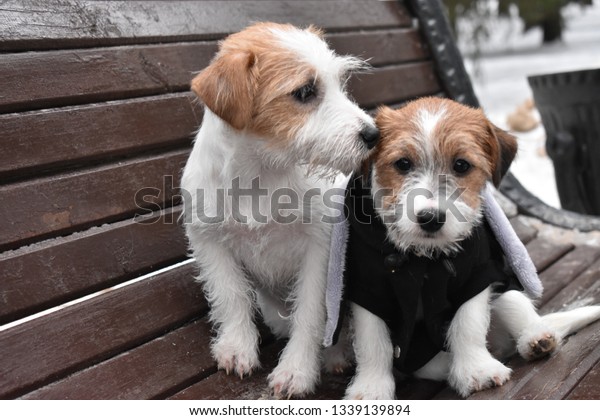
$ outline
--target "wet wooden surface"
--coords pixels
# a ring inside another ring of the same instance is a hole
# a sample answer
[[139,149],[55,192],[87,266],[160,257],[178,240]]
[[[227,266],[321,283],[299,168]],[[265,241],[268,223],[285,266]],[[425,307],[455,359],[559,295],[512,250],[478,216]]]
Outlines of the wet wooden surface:
[[117,284],[133,276],[146,274],[186,259],[187,241],[177,220],[181,214],[181,207],[165,209],[143,223],[128,220],[88,230],[82,233],[56,238],[14,251],[5,253],[0,262],[0,276],[5,304],[0,306],[0,323],[8,322],[72,300]]
[[[502,387],[475,394],[469,399],[560,399],[569,397],[573,392],[573,398],[600,398],[600,384],[597,364],[600,360],[600,325],[591,325],[565,341],[562,350],[551,357],[528,364],[516,356],[507,363],[514,371],[513,378]],[[540,276],[544,284],[556,289],[557,280],[566,286],[556,293],[554,298],[542,305],[541,312],[557,310],[566,305],[576,304],[582,299],[593,299],[596,303],[600,300],[598,283],[600,279],[600,249],[588,247],[574,247],[569,245],[553,244],[542,239],[531,241],[531,228],[516,229],[527,246],[536,266],[541,272]],[[244,380],[226,376],[224,372],[219,372],[173,395],[173,399],[197,399],[206,398],[229,399],[245,398],[249,399],[269,398],[266,377],[275,364],[273,355],[282,348],[282,343],[275,343],[264,351],[269,362],[254,376]],[[397,399],[460,399],[445,383],[411,378],[397,378]],[[323,383],[313,398],[341,398],[353,372],[338,376],[329,374],[323,374]],[[512,220],[513,225],[522,224],[520,220]]]
[[[309,22],[327,29],[327,42],[340,53],[369,57],[373,70],[350,81],[349,90],[363,107],[372,108],[381,103],[396,105],[419,96],[444,94],[428,51],[406,8],[395,2],[349,1],[142,2],[8,1],[0,9],[0,185],[0,398],[56,399],[131,398],[270,398],[265,381],[285,343],[263,336],[261,359],[264,368],[244,380],[219,373],[208,349],[212,333],[201,288],[193,279],[197,270],[187,262],[187,246],[182,227],[176,222],[182,210],[175,190],[195,132],[202,118],[202,109],[188,89],[192,75],[208,64],[221,37],[258,20],[289,21],[306,27]],[[566,341],[562,353],[528,365],[517,359],[508,362],[514,370],[513,379],[504,387],[478,394],[472,398],[600,398],[598,339],[599,326],[592,326]],[[515,218],[510,221],[531,254],[546,288],[541,311],[550,311],[583,301],[599,301],[600,249],[556,243],[543,238],[523,220]],[[457,398],[443,383],[398,378],[399,399]],[[340,399],[352,373],[337,376],[324,374],[318,391],[312,398]],[[140,209],[134,197],[142,187],[159,194],[145,198],[145,209]],[[151,211],[154,223],[138,223],[134,215]]]
[[[261,346],[261,369],[249,378],[240,379],[217,370],[209,350],[211,331],[199,285],[189,281],[194,272],[193,264],[188,264],[176,270],[150,278],[144,282],[111,290],[57,313],[0,333],[0,339],[5,345],[0,352],[1,360],[6,360],[26,343],[29,350],[0,382],[0,396],[31,399],[92,398],[255,399],[271,398],[267,388],[267,375],[274,366],[285,343],[266,337]],[[560,352],[546,359],[527,363],[516,356],[507,363],[513,370],[513,378],[502,387],[474,394],[470,399],[523,399],[600,398],[598,367],[600,360],[600,328],[593,324],[566,340]],[[554,245],[540,239],[531,241],[527,245],[537,267],[542,269],[540,276],[544,284],[556,291],[551,298],[542,301],[540,312],[556,311],[566,306],[599,300],[600,252],[597,248]],[[457,395],[443,383],[398,377],[397,397],[401,399],[458,399]],[[351,370],[342,375],[323,374],[322,382],[312,399],[340,399],[352,375]],[[18,381],[7,379],[15,371],[19,372]],[[556,287],[558,278],[563,287]],[[555,260],[549,261],[548,255],[553,255]]]
[[85,47],[161,42],[174,42],[184,40],[217,40],[227,34],[241,30],[251,22],[268,21],[306,26],[311,23],[330,32],[377,29],[410,26],[412,22],[409,14],[399,2],[377,2],[346,0],[264,1],[260,0],[212,1],[161,1],[149,2],[32,0],[24,4],[18,0],[5,0],[0,11],[0,49],[9,51]]

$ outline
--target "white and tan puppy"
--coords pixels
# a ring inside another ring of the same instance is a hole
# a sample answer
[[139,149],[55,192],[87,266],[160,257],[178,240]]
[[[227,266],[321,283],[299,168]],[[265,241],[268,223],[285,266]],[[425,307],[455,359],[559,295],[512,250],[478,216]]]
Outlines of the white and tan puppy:
[[[398,110],[382,108],[375,119],[382,135],[370,160],[366,185],[373,202],[372,210],[381,221],[381,242],[389,242],[390,248],[362,245],[373,237],[377,227],[371,226],[362,237],[360,224],[355,226],[355,242],[350,235],[349,252],[355,252],[357,263],[349,256],[346,271],[350,271],[347,295],[352,303],[357,371],[347,391],[346,398],[391,399],[395,398],[395,384],[392,369],[399,359],[417,377],[447,381],[462,397],[486,388],[503,385],[510,378],[511,370],[491,355],[487,340],[491,320],[495,323],[489,343],[503,350],[509,347],[527,360],[541,357],[555,351],[564,337],[600,317],[600,305],[540,317],[530,299],[516,287],[508,286],[514,273],[507,273],[502,255],[482,217],[484,203],[482,197],[488,183],[498,184],[517,152],[516,139],[490,123],[481,110],[472,109],[446,99],[426,98],[413,102]],[[379,271],[384,279],[376,281],[378,267],[365,269],[361,266],[372,248],[372,257],[389,265]],[[403,307],[388,299],[395,294],[406,300]],[[364,279],[354,272],[365,271]],[[385,249],[391,256],[384,261]]]
[[373,120],[346,95],[345,86],[350,73],[364,66],[363,62],[353,57],[336,55],[326,44],[320,31],[312,27],[302,30],[290,25],[259,23],[226,38],[212,62],[192,80],[192,89],[206,106],[203,121],[183,174],[181,185],[186,192],[184,218],[191,249],[200,269],[199,280],[203,283],[216,332],[211,351],[220,368],[244,377],[259,366],[259,336],[254,318],[258,306],[265,321],[277,336],[286,336],[290,338],[269,381],[276,396],[297,396],[312,392],[319,378],[321,343],[324,325],[324,294],[330,238],[330,224],[322,219],[330,213],[322,196],[331,185],[325,179],[339,171],[350,172],[366,158],[379,136]]

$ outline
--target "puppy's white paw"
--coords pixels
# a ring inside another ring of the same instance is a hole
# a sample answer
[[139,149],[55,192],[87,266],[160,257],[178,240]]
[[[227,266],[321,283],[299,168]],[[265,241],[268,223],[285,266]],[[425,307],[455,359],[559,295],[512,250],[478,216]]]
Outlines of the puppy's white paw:
[[378,376],[372,375],[363,375],[365,374],[355,376],[346,391],[344,399],[349,400],[395,400],[395,381],[392,375],[382,375]]
[[272,390],[275,398],[282,398],[301,397],[314,392],[318,379],[318,373],[313,372],[311,369],[291,368],[287,367],[285,363],[280,363],[268,377],[269,382],[269,386]]
[[218,369],[223,370],[228,374],[234,373],[241,378],[248,376],[255,370],[260,367],[259,356],[257,346],[251,339],[244,343],[239,337],[234,340],[224,337],[220,337],[212,344],[212,352],[215,359],[217,361]]
[[343,374],[351,365],[349,351],[342,346],[336,346],[338,345],[324,349],[323,354],[323,366],[324,370],[328,373],[337,374]]
[[509,380],[512,370],[504,365],[493,357],[489,356],[479,360],[456,363],[452,366],[448,380],[451,387],[460,395],[465,398],[474,392],[480,391],[497,386],[501,386]]
[[520,355],[526,360],[535,360],[549,355],[557,349],[559,342],[557,338],[556,333],[543,324],[538,324],[526,329],[517,340],[517,349]]

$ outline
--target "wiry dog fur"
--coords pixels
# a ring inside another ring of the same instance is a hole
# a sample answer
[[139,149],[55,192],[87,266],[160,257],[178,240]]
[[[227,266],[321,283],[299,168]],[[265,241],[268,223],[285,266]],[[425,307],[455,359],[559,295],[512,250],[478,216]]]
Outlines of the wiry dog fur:
[[[458,251],[458,242],[467,237],[482,220],[482,192],[487,182],[491,181],[497,186],[517,152],[517,139],[491,124],[481,110],[468,108],[450,100],[434,98],[426,98],[411,103],[397,111],[384,107],[379,110],[376,121],[382,135],[371,160],[372,197],[385,197],[374,202],[376,210],[385,221],[389,239],[399,250],[433,258]],[[555,352],[563,338],[600,317],[600,305],[540,317],[530,299],[515,289],[494,297],[489,287],[460,306],[451,322],[446,336],[449,352],[442,351],[414,374],[418,377],[446,381],[462,396],[494,386],[500,386],[510,378],[511,370],[491,355],[486,338],[492,317],[494,322],[489,342],[498,350],[516,351],[528,361]],[[394,350],[385,322],[360,306],[353,304],[354,346],[357,362],[356,374],[347,390],[346,397],[353,399],[394,399],[395,384],[392,372]],[[442,227],[436,232],[427,231],[405,212],[414,205],[414,215],[424,209],[434,214],[447,213]],[[464,191],[455,203],[465,220],[461,221],[445,208],[443,196],[450,194],[458,188]],[[432,192],[427,198],[420,197],[413,203],[406,202],[416,187]],[[464,162],[468,162],[468,169],[463,172]],[[383,189],[392,192],[378,195]]]
[[[336,55],[327,46],[320,31],[312,27],[302,30],[289,25],[259,23],[225,39],[212,63],[193,79],[192,89],[206,106],[203,121],[182,177],[182,188],[192,194],[185,204],[186,231],[193,254],[200,268],[199,280],[203,283],[216,332],[211,351],[220,368],[244,377],[259,366],[258,348],[259,336],[254,320],[256,308],[260,308],[263,318],[277,336],[289,336],[289,341],[268,381],[276,396],[302,395],[313,391],[319,377],[320,346],[324,325],[324,294],[331,227],[320,219],[329,212],[319,196],[331,185],[323,178],[341,171],[349,172],[368,156],[368,148],[378,137],[374,121],[347,96],[345,88],[349,73],[364,66],[363,62],[353,57]],[[266,195],[240,200],[237,210],[226,193],[222,207],[218,189],[230,191],[238,179],[240,189],[257,189],[252,180],[258,180]],[[300,199],[308,198],[296,208],[277,214],[272,211],[273,193],[281,189],[293,190]],[[224,219],[211,224],[198,216],[198,212],[214,217],[221,209]],[[286,222],[283,216],[296,216],[295,222]]]

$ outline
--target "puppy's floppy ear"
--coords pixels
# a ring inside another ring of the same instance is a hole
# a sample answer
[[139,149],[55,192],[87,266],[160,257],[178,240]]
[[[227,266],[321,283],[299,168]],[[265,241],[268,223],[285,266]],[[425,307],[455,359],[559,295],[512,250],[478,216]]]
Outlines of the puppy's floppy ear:
[[385,106],[380,106],[377,110],[375,118],[375,122],[377,126],[382,133],[391,126],[398,117],[395,110],[389,107]]
[[[391,126],[398,118],[395,110],[389,107],[383,105],[378,107],[375,117],[375,123],[381,134],[381,138],[385,137],[387,131],[391,130]],[[360,169],[360,173],[363,177],[364,181],[364,185],[370,186],[370,181],[371,169],[377,158],[380,149],[381,141],[379,141],[375,147],[373,152],[362,162]]]
[[489,128],[491,135],[491,140],[494,144],[491,149],[496,151],[494,158],[493,157],[494,163],[492,169],[492,180],[495,186],[498,187],[502,179],[507,172],[516,155],[518,148],[517,140],[516,137],[499,128],[490,122],[489,124]]
[[239,130],[245,128],[252,116],[252,108],[253,100],[256,90],[256,77],[255,73],[256,56],[250,51],[238,51],[221,54],[214,59],[209,66],[199,73],[191,82],[191,88],[209,109],[233,127]]
[[324,31],[320,28],[312,24],[310,24],[306,29],[307,31],[312,33],[316,35],[320,38],[324,40]]

